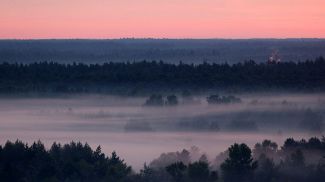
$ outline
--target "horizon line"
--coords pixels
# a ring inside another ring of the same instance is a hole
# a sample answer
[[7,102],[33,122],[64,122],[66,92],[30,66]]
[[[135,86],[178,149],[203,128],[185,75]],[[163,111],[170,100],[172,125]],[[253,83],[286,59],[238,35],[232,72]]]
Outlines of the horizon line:
[[325,38],[325,37],[300,37],[282,38],[272,37],[266,38],[268,37],[260,38],[253,38],[255,37],[249,38],[163,38],[145,37],[123,37],[119,38],[0,38],[0,41],[9,40],[18,40],[25,41],[32,40],[297,40],[301,39],[301,40],[305,39],[305,40],[309,39],[310,40],[324,40]]

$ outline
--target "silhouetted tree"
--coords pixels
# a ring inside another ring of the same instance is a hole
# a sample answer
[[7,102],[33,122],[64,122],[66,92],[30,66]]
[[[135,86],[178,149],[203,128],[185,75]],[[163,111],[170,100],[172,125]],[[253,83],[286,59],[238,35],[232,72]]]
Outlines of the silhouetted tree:
[[134,180],[130,180],[132,181],[139,182],[157,182],[170,181],[172,180],[170,176],[166,170],[161,168],[157,169],[154,169],[145,164],[144,165],[143,169],[140,170],[140,172]]
[[152,94],[146,102],[145,105],[148,106],[162,106],[164,105],[164,101],[162,95],[158,95],[154,94],[153,95]]
[[173,181],[178,182],[185,181],[186,169],[188,167],[181,162],[177,162],[175,163],[174,163],[166,167],[166,171],[172,176],[173,180]]
[[201,161],[197,161],[199,162],[195,162],[188,165],[188,173],[189,181],[196,182],[212,182],[217,180],[218,179],[218,175],[216,171],[210,171],[208,163]]
[[120,181],[122,180],[131,173],[131,167],[124,163],[124,160],[121,160],[117,155],[115,151],[113,152],[112,152],[111,156],[108,161],[108,166],[107,173],[105,177],[106,180],[111,181]]
[[171,95],[167,96],[167,98],[166,105],[173,106],[177,105],[178,104],[178,100],[177,96],[173,95]]
[[253,181],[260,182],[267,182],[278,181],[276,180],[278,176],[277,169],[272,159],[267,158],[265,154],[261,154],[258,159],[258,167],[255,172],[254,177],[255,175],[255,180]]
[[270,156],[268,157],[272,157],[277,154],[276,153],[278,149],[278,145],[274,142],[273,142],[270,140],[265,140],[261,143],[258,143],[254,146],[253,153],[256,158],[259,158],[261,154],[262,156],[263,154],[267,157]]
[[247,145],[243,144],[239,144],[241,145],[235,143],[235,144],[231,146],[228,150],[229,151],[229,155],[227,159],[222,163],[220,167],[221,167],[223,179],[225,182],[250,181],[253,179],[253,173],[254,171],[257,167],[257,162],[253,160],[251,153],[252,153],[250,149]]

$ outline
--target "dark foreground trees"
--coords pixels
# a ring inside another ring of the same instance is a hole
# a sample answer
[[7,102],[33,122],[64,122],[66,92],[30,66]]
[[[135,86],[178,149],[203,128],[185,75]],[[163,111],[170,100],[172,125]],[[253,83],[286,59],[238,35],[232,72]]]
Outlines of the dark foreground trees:
[[166,167],[166,171],[172,176],[172,181],[179,182],[183,182],[187,181],[192,182],[213,182],[217,181],[218,177],[218,175],[217,171],[215,171],[211,170],[208,163],[202,161],[198,161],[193,163],[188,164],[188,166],[185,165],[181,162],[177,162],[170,165]]
[[189,164],[188,169],[188,176],[190,180],[188,181],[199,182],[210,182],[217,181],[218,177],[218,175],[217,171],[210,170],[208,163],[203,161],[200,161],[196,162]]
[[246,145],[244,144],[234,144],[228,149],[229,153],[229,157],[225,160],[225,162],[221,164],[222,175],[225,182],[236,182],[240,181],[245,182],[249,182],[253,180],[254,172],[254,171],[257,167],[257,162],[253,161],[251,149]]
[[171,175],[174,181],[178,182],[185,181],[186,177],[186,172],[187,166],[186,166],[181,162],[177,162],[175,163],[174,163],[166,167],[166,171]]
[[43,144],[40,142],[35,143],[30,146],[19,141],[13,142],[7,142],[4,146],[0,148],[0,180],[3,181],[125,181],[131,173],[131,167],[126,165],[123,160],[118,157],[114,151],[110,157],[105,156],[101,151],[99,146],[94,152],[88,144],[84,144],[72,142],[62,146],[56,143],[53,144],[50,150],[46,150]]
[[[282,147],[278,148],[277,144],[269,140],[265,140],[260,144],[256,144],[252,154],[251,148],[244,144],[235,144],[230,147],[225,154],[226,157],[220,165],[211,164],[206,156],[202,156],[193,160],[191,157],[194,153],[184,150],[180,152],[165,154],[161,156],[159,161],[155,160],[137,173],[113,152],[110,156],[105,156],[100,147],[95,150],[91,149],[88,144],[84,144],[73,142],[63,145],[54,143],[48,151],[41,142],[34,143],[30,146],[19,141],[13,142],[7,142],[4,146],[0,146],[0,181],[77,181],[138,182],[247,182],[270,182],[277,181],[300,182],[323,182],[325,177],[325,138],[319,139],[314,137],[307,140],[297,141],[291,138],[287,139]],[[222,174],[219,176],[218,170]]]

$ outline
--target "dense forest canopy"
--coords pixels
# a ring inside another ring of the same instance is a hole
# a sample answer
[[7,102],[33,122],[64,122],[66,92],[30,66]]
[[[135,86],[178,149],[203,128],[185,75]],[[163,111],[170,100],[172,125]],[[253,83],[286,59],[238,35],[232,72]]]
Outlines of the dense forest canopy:
[[53,61],[61,63],[83,62],[84,63],[102,63],[110,61],[115,62],[137,61],[148,60],[150,61],[155,60],[157,61],[162,60],[169,63],[175,63],[182,61],[185,63],[201,63],[204,61],[212,63],[222,63],[227,62],[230,64],[241,62],[245,60],[254,60],[258,63],[265,62],[274,51],[277,51],[282,61],[301,61],[314,58],[325,54],[325,39],[235,39],[117,39],[113,40],[0,40],[0,62],[10,62],[29,63],[43,61]]
[[285,62],[269,64],[267,63],[256,63],[252,61],[230,65],[228,64],[214,64],[204,63],[196,65],[183,63],[173,64],[152,61],[118,63],[90,64],[77,63],[69,64],[62,64],[54,62],[43,62],[27,64],[9,63],[0,63],[0,92],[4,93],[23,92],[64,92],[68,93],[83,92],[109,92],[118,88],[125,93],[132,94],[137,94],[144,90],[182,90],[186,89],[197,90],[222,89],[237,90],[265,90],[276,89],[324,91],[325,87],[325,61],[322,56],[313,61],[296,62]]
[[[109,156],[106,156],[101,150],[100,145],[94,150],[87,144],[73,142],[62,145],[54,142],[48,151],[43,144],[39,141],[29,145],[20,141],[13,142],[7,141],[4,146],[0,146],[0,177],[1,181],[114,181],[137,182],[149,182],[153,181],[162,182],[222,182],[261,182],[284,181],[306,182],[308,181],[319,182],[323,181],[325,172],[325,138],[320,139],[313,137],[308,140],[303,139],[298,142],[292,138],[286,139],[283,146],[279,148],[276,143],[269,140],[265,140],[261,143],[257,143],[252,149],[245,144],[233,144],[225,152],[220,154],[216,157],[216,161],[209,161],[204,154],[197,159],[193,160],[193,155],[198,149],[194,147],[191,151],[185,149],[181,152],[163,154],[158,158],[152,161],[149,165],[145,164],[143,168],[138,172],[133,171],[129,165],[114,152]],[[221,162],[216,162],[218,158],[222,158]]]

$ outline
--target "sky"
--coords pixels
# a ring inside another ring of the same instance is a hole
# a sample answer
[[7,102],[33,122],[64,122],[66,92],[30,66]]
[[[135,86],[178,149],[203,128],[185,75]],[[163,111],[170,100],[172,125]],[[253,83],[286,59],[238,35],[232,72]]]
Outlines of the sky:
[[0,0],[0,39],[55,39],[66,38],[71,39],[78,38],[101,39],[130,38],[242,38],[325,38],[325,0]]

